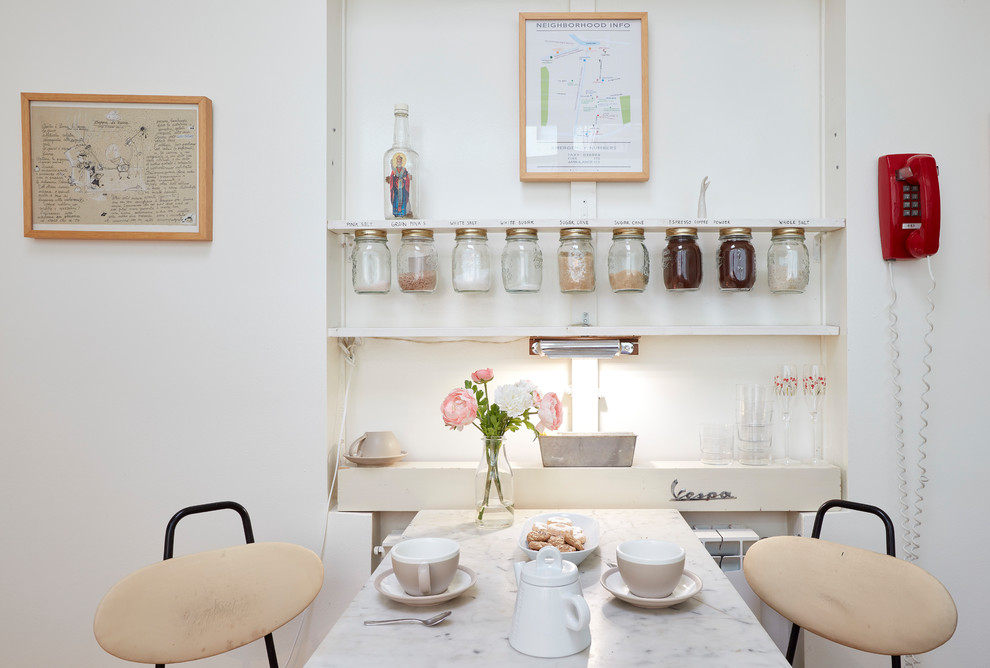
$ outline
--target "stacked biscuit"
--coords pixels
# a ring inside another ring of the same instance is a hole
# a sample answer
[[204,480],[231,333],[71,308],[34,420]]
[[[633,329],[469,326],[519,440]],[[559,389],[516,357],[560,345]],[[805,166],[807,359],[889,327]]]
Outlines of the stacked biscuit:
[[582,529],[574,525],[570,519],[565,517],[550,517],[545,523],[537,522],[532,525],[531,530],[527,535],[528,547],[534,550],[538,550],[548,545],[552,545],[562,552],[573,552],[583,550],[587,539]]

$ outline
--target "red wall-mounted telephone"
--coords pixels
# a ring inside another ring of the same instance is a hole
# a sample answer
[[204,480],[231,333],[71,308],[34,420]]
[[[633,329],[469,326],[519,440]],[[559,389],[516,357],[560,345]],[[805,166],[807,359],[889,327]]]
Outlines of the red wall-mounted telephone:
[[878,174],[879,218],[882,252],[885,260],[909,259],[925,257],[935,254],[938,250],[940,225],[940,201],[937,166],[933,157],[927,154],[893,154],[879,157]]

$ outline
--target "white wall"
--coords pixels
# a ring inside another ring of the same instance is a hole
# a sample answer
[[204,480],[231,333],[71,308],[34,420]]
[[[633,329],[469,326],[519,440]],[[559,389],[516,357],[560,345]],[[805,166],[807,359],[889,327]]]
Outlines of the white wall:
[[[256,539],[292,541],[319,550],[325,491],[326,378],[325,374],[326,4],[319,0],[278,4],[229,0],[140,3],[112,0],[91,7],[63,0],[41,0],[4,9],[0,30],[0,242],[0,525],[3,535],[0,557],[0,633],[7,667],[131,665],[104,654],[92,637],[92,615],[101,597],[118,577],[161,558],[163,531],[171,514],[185,505],[228,499],[242,502],[253,516]],[[207,95],[214,104],[214,239],[213,243],[35,240],[22,236],[19,92]],[[236,516],[189,518],[179,525],[176,554],[240,541]],[[263,646],[253,646],[207,665],[266,665]],[[287,659],[296,628],[295,623],[276,635],[280,656]]]
[[[599,11],[648,11],[651,180],[646,183],[600,183],[596,188],[597,217],[694,217],[702,178],[709,176],[708,214],[727,217],[814,217],[822,215],[820,121],[820,33],[818,3],[762,0],[691,3],[668,0],[643,3],[598,1]],[[518,178],[518,12],[568,11],[569,2],[434,2],[429,20],[423,20],[425,6],[388,0],[363,0],[346,5],[345,217],[381,218],[381,155],[391,143],[393,104],[409,103],[412,141],[422,158],[421,206],[427,218],[556,218],[572,215],[569,183],[521,183]],[[601,430],[638,432],[638,460],[696,459],[698,421],[731,419],[733,385],[769,380],[777,363],[818,361],[821,343],[814,337],[651,337],[644,341],[638,358],[602,362],[599,376],[604,395]],[[368,430],[393,429],[413,460],[473,460],[479,450],[458,445],[474,437],[473,433],[444,431],[437,408],[444,395],[477,368],[494,367],[496,385],[530,377],[544,391],[563,393],[571,383],[569,364],[527,357],[525,341],[438,347],[433,343],[368,341],[359,346],[347,441]],[[557,291],[554,261],[558,238],[547,231],[539,236],[544,255],[544,287],[538,295],[505,295],[498,277],[492,295],[454,294],[447,275],[452,234],[437,235],[443,281],[434,295],[352,295],[347,264],[342,275],[349,326],[380,325],[386,316],[399,326],[573,325],[572,300]],[[612,295],[606,287],[596,292],[598,324],[817,324],[822,308],[816,292],[823,268],[815,262],[813,288],[803,295],[772,296],[762,273],[752,294],[719,293],[713,276],[717,234],[701,235],[706,273],[701,291],[688,294],[665,293],[659,277],[663,232],[647,233],[653,271],[652,283],[644,294]],[[806,412],[797,411],[793,420],[794,454],[811,458],[811,431]],[[522,432],[509,437],[513,460],[539,462],[538,447]],[[611,235],[598,235],[598,280],[605,285],[605,259]],[[422,390],[410,397],[405,384],[386,381],[397,367]],[[496,259],[505,241],[501,232],[491,229],[489,244]],[[753,239],[761,258],[769,245],[769,232]],[[394,254],[401,240],[394,232],[388,240]]]
[[[990,89],[972,78],[973,70],[990,63],[990,47],[983,28],[990,23],[988,4],[951,0],[934,4],[919,0],[847,2],[848,243],[849,365],[849,497],[883,505],[898,522],[896,452],[886,308],[890,299],[886,266],[879,252],[876,180],[878,156],[890,153],[923,152],[934,154],[940,168],[942,215],[941,247],[933,262],[936,289],[930,377],[927,476],[919,563],[940,578],[955,598],[961,616],[955,638],[923,663],[932,666],[960,666],[982,654],[982,624],[990,615],[983,582],[984,558],[990,545],[985,532],[985,474],[990,463],[985,416],[986,380],[990,372],[985,340],[990,321],[990,270],[987,263],[990,174]],[[892,267],[897,291],[906,443],[910,451],[919,441],[925,323],[931,282],[926,261],[898,262]]]

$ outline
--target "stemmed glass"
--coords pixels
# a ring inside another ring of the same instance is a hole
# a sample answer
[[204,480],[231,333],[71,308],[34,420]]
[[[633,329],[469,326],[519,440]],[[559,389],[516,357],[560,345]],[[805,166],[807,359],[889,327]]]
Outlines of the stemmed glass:
[[798,369],[795,365],[783,364],[778,367],[777,373],[773,379],[774,391],[780,402],[781,408],[781,418],[783,425],[783,457],[776,462],[787,466],[793,466],[801,463],[798,459],[789,456],[790,436],[791,404],[798,388]]
[[827,463],[823,456],[822,430],[819,421],[820,415],[823,410],[826,392],[826,371],[823,365],[812,364],[802,366],[802,385],[807,408],[810,414],[812,424],[814,441],[814,453],[810,464],[815,465],[823,465]]

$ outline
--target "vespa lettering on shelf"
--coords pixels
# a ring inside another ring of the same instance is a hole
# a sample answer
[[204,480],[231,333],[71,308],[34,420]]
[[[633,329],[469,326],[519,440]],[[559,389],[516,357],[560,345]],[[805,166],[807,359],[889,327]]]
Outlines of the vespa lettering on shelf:
[[679,481],[675,478],[672,482],[670,488],[672,497],[671,501],[679,502],[688,501],[703,501],[718,500],[737,499],[730,491],[717,492],[713,491],[700,493],[683,490],[678,491],[676,488]]

